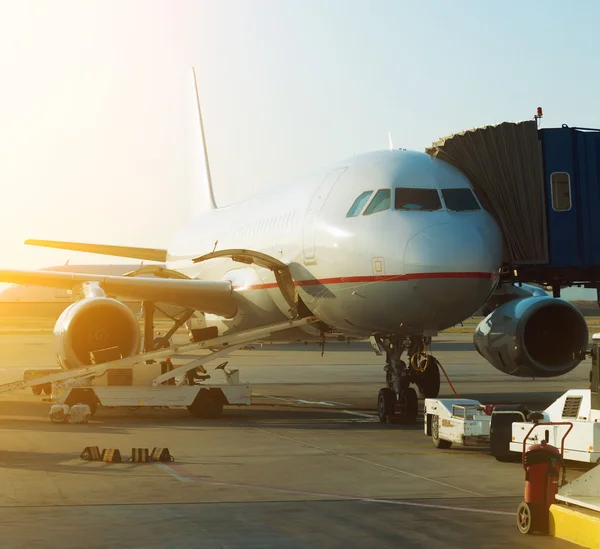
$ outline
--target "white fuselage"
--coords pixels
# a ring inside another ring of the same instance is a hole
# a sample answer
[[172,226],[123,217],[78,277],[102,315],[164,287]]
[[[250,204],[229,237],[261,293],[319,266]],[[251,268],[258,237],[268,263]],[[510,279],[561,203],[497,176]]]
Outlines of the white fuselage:
[[[182,227],[169,247],[167,266],[196,279],[231,280],[239,298],[238,314],[230,320],[206,316],[207,324],[243,329],[290,318],[289,306],[283,297],[270,270],[221,258],[195,263],[191,260],[214,250],[243,248],[268,254],[289,266],[300,299],[307,309],[336,332],[349,337],[363,337],[375,334],[400,333],[414,335],[434,333],[462,321],[480,308],[496,286],[502,258],[502,237],[496,222],[476,201],[476,208],[458,212],[449,209],[442,192],[446,189],[472,189],[468,179],[451,165],[419,152],[394,150],[357,155],[308,178],[297,181],[243,203],[210,211]],[[411,205],[395,209],[394,196],[397,189],[433,189],[441,201],[439,209],[425,210]],[[363,214],[378,190],[385,196],[389,188],[388,200],[377,213]],[[365,191],[374,191],[354,216],[346,216],[356,199]]]

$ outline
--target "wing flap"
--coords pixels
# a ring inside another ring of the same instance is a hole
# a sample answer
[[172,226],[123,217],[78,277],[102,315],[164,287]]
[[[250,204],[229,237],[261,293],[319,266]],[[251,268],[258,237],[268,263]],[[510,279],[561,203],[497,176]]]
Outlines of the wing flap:
[[207,313],[230,318],[237,313],[237,304],[231,283],[227,281],[218,281],[120,276],[105,276],[63,272],[12,270],[0,270],[0,282],[34,286],[43,286],[67,289],[73,289],[86,283],[95,282],[108,294],[124,298],[160,302],[191,308]]
[[47,240],[27,239],[24,244],[35,246],[84,252],[128,258],[166,263],[167,251],[162,249],[120,246],[57,241]]

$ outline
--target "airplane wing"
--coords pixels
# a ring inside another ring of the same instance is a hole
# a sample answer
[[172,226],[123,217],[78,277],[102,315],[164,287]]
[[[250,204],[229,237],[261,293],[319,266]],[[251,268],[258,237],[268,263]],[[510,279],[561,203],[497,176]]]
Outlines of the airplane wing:
[[25,241],[26,245],[85,252],[128,258],[153,261],[162,262],[166,262],[167,251],[162,249],[146,248],[85,243],[56,241],[48,240],[29,239]]
[[67,272],[12,270],[0,270],[0,282],[34,286],[44,286],[68,289],[73,289],[88,283],[97,283],[106,294],[124,298],[160,302],[191,308],[207,313],[227,317],[233,317],[237,310],[235,294],[230,281],[212,281],[183,279],[118,276],[108,276]]

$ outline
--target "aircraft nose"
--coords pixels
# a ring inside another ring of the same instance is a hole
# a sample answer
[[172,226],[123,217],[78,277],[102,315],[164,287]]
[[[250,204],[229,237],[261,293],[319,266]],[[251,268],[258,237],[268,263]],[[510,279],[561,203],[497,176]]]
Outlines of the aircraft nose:
[[497,282],[497,275],[502,257],[502,242],[499,230],[492,224],[483,224],[477,225],[455,222],[447,222],[431,226],[415,234],[408,242],[405,254],[405,272],[410,281],[412,299],[406,313],[411,315],[416,326],[430,327],[440,330],[455,325],[473,314],[484,304]]
[[496,272],[501,262],[501,244],[494,233],[481,226],[459,222],[446,222],[431,226],[415,234],[408,242],[405,254],[405,271],[407,275],[418,274],[445,275],[450,278],[467,277],[471,274],[475,278],[484,276]]

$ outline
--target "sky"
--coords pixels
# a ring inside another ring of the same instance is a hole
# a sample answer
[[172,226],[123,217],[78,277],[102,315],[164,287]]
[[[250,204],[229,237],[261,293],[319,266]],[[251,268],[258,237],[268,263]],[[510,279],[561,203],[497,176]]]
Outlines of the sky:
[[600,14],[600,3],[593,0],[484,2],[472,0],[443,1],[373,0],[138,0],[67,1],[0,0],[0,222],[1,268],[37,268],[63,263],[118,262],[113,258],[23,246],[26,237],[166,248],[175,230],[203,207],[197,192],[203,176],[190,67],[196,67],[217,204],[231,204],[353,154],[388,147],[388,131],[396,147],[422,150],[439,138],[467,128],[532,117],[538,105],[544,108],[543,127],[572,126],[600,127],[597,91],[600,85],[595,35]]

